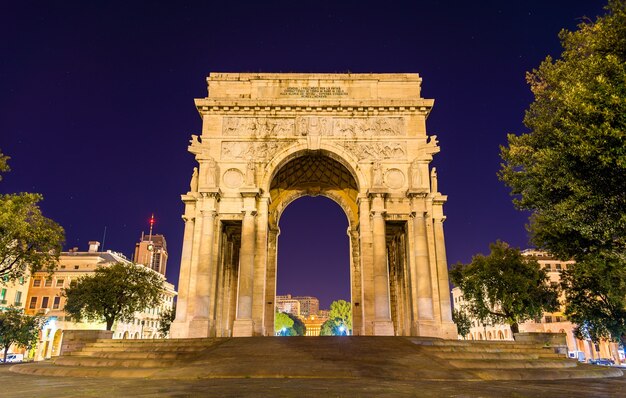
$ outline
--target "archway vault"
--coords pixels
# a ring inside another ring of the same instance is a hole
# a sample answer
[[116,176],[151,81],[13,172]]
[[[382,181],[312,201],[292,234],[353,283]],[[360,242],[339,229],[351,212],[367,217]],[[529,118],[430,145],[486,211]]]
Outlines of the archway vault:
[[269,210],[269,224],[271,228],[276,228],[280,217],[285,208],[293,201],[303,196],[326,196],[340,205],[346,214],[351,228],[358,226],[358,208],[357,204],[358,188],[355,178],[349,170],[339,162],[320,151],[302,151],[299,156],[293,158],[281,166],[275,173],[270,185],[269,194],[270,199]]
[[171,328],[171,337],[195,337],[272,335],[276,279],[276,255],[279,218],[284,209],[298,197],[323,195],[337,202],[345,212],[349,221],[350,265],[354,334],[371,335],[409,335],[457,338],[456,327],[452,324],[443,228],[445,196],[438,191],[436,171],[429,164],[439,149],[435,137],[426,135],[426,120],[434,101],[420,97],[421,79],[418,74],[242,74],[216,73],[208,77],[209,95],[195,101],[203,122],[201,136],[192,135],[189,148],[198,163],[191,178],[189,191],[183,195],[185,224],[178,291],[177,316]]

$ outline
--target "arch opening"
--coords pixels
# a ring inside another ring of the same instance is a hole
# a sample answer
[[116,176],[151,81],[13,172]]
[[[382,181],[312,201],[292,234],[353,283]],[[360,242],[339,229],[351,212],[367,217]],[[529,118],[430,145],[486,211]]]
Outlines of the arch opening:
[[[321,309],[329,309],[330,301],[342,299],[352,304],[352,312],[355,313],[355,302],[359,306],[360,286],[355,288],[354,281],[360,279],[358,272],[358,239],[355,231],[358,224],[358,185],[354,174],[340,162],[321,151],[313,152],[303,152],[287,161],[276,171],[269,185],[270,206],[269,211],[270,246],[274,248],[274,260],[269,266],[275,288],[269,290],[274,294],[266,301],[278,304],[277,295],[296,294],[302,297],[319,297]],[[319,335],[319,318],[311,319],[311,311],[304,310],[304,316],[309,318],[309,335]],[[288,281],[298,281],[298,273],[302,275],[307,284],[315,289],[289,288]],[[266,320],[266,330],[274,330],[274,315],[278,305],[273,305],[271,319]],[[359,318],[358,313],[353,319],[352,330],[357,330]],[[333,299],[331,291],[339,292]],[[329,283],[334,286],[323,286]]]

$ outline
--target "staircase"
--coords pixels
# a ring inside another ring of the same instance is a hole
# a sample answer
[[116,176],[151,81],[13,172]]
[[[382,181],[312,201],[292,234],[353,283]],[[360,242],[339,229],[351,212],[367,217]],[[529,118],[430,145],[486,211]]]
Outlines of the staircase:
[[81,350],[41,363],[14,365],[10,370],[19,373],[56,376],[175,379],[238,378],[375,378],[401,380],[547,380],[577,378],[620,377],[622,373],[621,369],[582,364],[555,353],[552,349],[529,343],[444,340],[414,337],[252,337],[248,338],[226,338],[147,340],[100,340],[85,345]]

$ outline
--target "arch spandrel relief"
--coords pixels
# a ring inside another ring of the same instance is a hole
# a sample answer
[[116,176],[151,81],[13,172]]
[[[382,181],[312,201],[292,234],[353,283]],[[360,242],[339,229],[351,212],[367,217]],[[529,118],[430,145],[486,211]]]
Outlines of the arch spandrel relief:
[[[324,195],[335,201],[344,209],[349,221],[351,288],[355,335],[402,335],[456,337],[455,327],[449,320],[449,293],[445,283],[431,283],[431,274],[448,279],[442,223],[445,197],[438,192],[430,162],[439,149],[435,136],[427,137],[424,122],[432,107],[433,100],[421,98],[421,78],[416,74],[220,74],[208,76],[209,96],[195,100],[197,108],[203,117],[205,136],[193,136],[188,147],[200,165],[191,184],[194,188],[183,197],[186,219],[179,293],[181,306],[171,330],[174,337],[192,337],[273,335],[273,324],[277,262],[278,219],[288,204],[302,196]],[[437,215],[439,224],[433,229],[433,214]]]

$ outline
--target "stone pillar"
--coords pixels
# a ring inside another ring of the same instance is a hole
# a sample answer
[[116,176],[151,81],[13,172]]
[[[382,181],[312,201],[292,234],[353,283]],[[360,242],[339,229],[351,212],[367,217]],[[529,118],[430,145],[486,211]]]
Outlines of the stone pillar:
[[434,219],[435,242],[435,246],[437,254],[438,286],[439,284],[440,300],[442,321],[452,321],[449,283],[444,237],[443,230],[443,224],[444,218]]
[[274,228],[270,228],[268,234],[268,243],[267,276],[265,298],[265,303],[266,307],[265,312],[265,336],[274,336],[274,317],[276,305],[275,301],[276,293],[276,282],[277,260],[277,251],[278,237],[280,233],[280,229],[278,227]]
[[355,335],[364,335],[363,322],[363,307],[362,280],[359,250],[359,232],[348,227],[348,233],[350,240],[350,262],[351,270],[350,274],[351,280],[352,320],[353,327],[352,334]]
[[375,316],[374,325],[374,335],[394,335],[394,330],[391,318],[389,290],[389,280],[386,247],[386,232],[384,215],[385,211],[384,206],[384,194],[373,194],[371,214],[372,222],[373,248],[374,293]]
[[201,211],[202,230],[198,266],[196,276],[196,289],[195,302],[193,312],[194,316],[189,326],[189,338],[211,336],[211,328],[214,326],[209,317],[209,307],[212,303],[210,298],[211,272],[216,270],[213,263],[213,245],[215,217],[216,213],[213,209]]
[[239,257],[238,289],[237,312],[233,327],[233,337],[247,337],[253,335],[254,329],[252,314],[252,307],[254,279],[254,263],[256,232],[256,196],[258,191],[254,191],[252,195],[242,194],[244,198],[244,202],[242,226],[241,247]]
[[257,205],[258,211],[256,221],[254,267],[254,276],[252,317],[254,324],[254,335],[269,335],[273,335],[273,326],[266,334],[264,320],[266,315],[265,293],[268,286],[267,281],[268,277],[267,273],[268,263],[268,211],[270,199],[269,195],[262,195],[258,200]]
[[417,209],[413,215],[413,224],[415,247],[415,254],[417,293],[418,315],[418,319],[423,320],[434,320],[433,309],[433,295],[431,283],[430,264],[429,259],[427,235],[426,234],[426,213],[421,209]]
[[170,332],[172,338],[180,338],[187,337],[187,302],[189,293],[190,271],[192,244],[194,224],[194,217],[184,215],[182,217],[185,222],[179,279],[176,318],[172,324]]

